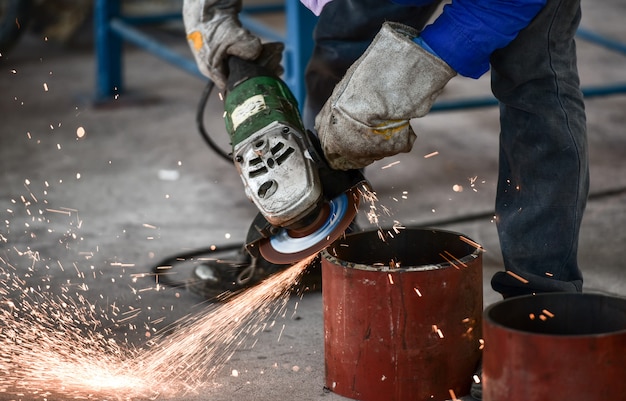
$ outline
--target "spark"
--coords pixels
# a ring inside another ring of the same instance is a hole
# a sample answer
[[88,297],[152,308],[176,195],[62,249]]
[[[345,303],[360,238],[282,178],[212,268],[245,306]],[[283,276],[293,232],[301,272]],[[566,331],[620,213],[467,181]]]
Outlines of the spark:
[[110,266],[122,267],[123,268],[129,267],[133,267],[136,265],[133,263],[126,263],[116,262],[112,262],[111,261]]
[[399,234],[401,232],[399,231],[407,228],[397,220],[394,220],[394,225],[393,223],[392,230],[393,230],[395,234]]
[[[30,399],[45,399],[53,394],[59,394],[62,399],[119,400],[176,396],[194,392],[207,383],[207,379],[225,365],[234,352],[248,337],[259,332],[267,318],[285,309],[292,285],[298,281],[313,256],[228,299],[180,320],[160,331],[151,326],[161,322],[164,318],[158,318],[145,327],[146,345],[137,349],[118,343],[113,339],[110,323],[133,326],[131,320],[141,314],[141,308],[131,308],[122,312],[119,320],[113,321],[98,315],[98,309],[79,293],[70,294],[66,288],[60,296],[40,291],[35,287],[26,287],[16,270],[11,280],[5,267],[0,282],[0,392]],[[37,253],[29,250],[20,254],[37,260]],[[112,315],[121,314],[115,302],[108,311]],[[1,259],[5,266],[10,266],[5,259]]]
[[277,342],[280,342],[280,340],[282,337],[283,331],[284,333],[285,325],[283,324],[278,337]]
[[550,318],[553,318],[555,315],[553,313],[546,309],[544,309],[542,310],[543,314],[544,314]]
[[377,234],[380,240],[384,242],[386,242],[386,238],[385,235],[381,229],[379,229],[378,231],[377,229]]
[[508,270],[505,272],[521,282],[525,284],[528,284],[529,282],[528,280],[513,272],[509,270]]
[[449,393],[451,397],[451,400],[454,401],[458,401],[459,399],[457,398],[455,393],[453,389],[449,389]]
[[454,267],[458,269],[457,265],[455,264],[457,263],[464,267],[468,267],[466,263],[463,262],[459,259],[454,256],[449,252],[448,251],[444,251],[446,255],[439,253],[439,256],[443,258],[447,262]]
[[399,161],[395,161],[393,162],[388,164],[382,167],[381,166],[381,170],[383,170],[394,166],[399,164],[401,162]]
[[439,153],[438,151],[433,151],[435,152],[432,152],[428,154],[424,155],[424,157],[425,159],[433,157],[440,154]]
[[367,214],[368,221],[372,224],[378,224],[379,218],[378,220],[378,215],[376,206],[376,202],[379,202],[376,193],[372,189],[365,185],[362,185],[358,190],[360,195],[364,200],[370,204],[370,209]]
[[478,249],[483,252],[485,252],[484,248],[479,243],[475,242],[464,236],[459,236],[459,239],[464,242]]
[[[476,190],[475,184],[478,178],[478,176],[473,176],[475,177],[469,177],[468,179],[470,183],[470,186],[474,192],[478,192],[477,188]],[[483,183],[485,183],[484,179],[482,182]]]
[[433,324],[432,327],[433,333],[436,333],[440,338],[444,338],[444,336],[442,330],[435,324]]
[[135,361],[136,365],[142,366],[146,376],[154,377],[161,381],[182,380],[188,385],[197,386],[206,380],[207,373],[211,375],[227,362],[237,348],[248,335],[256,334],[265,327],[264,322],[272,316],[283,312],[289,297],[289,290],[293,284],[297,282],[306,268],[315,259],[314,255],[272,276],[255,286],[235,296],[228,298],[225,303],[207,312],[183,319],[166,330],[167,335],[157,336],[149,353],[144,353]]

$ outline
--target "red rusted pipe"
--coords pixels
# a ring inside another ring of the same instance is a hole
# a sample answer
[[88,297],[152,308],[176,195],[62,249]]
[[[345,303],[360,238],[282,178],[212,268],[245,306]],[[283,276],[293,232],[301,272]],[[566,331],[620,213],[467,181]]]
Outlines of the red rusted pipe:
[[492,305],[485,310],[484,330],[485,344],[483,359],[483,401],[525,401],[534,400],[601,401],[626,399],[626,299],[597,294],[559,293],[550,293],[511,298]]
[[343,396],[364,401],[417,401],[444,400],[467,394],[480,356],[482,320],[482,254],[475,244],[460,234],[446,231],[419,229],[405,229],[397,232],[387,231],[383,242],[376,231],[356,233],[336,242],[325,251],[322,258],[322,287],[324,308],[326,385],[332,391]]

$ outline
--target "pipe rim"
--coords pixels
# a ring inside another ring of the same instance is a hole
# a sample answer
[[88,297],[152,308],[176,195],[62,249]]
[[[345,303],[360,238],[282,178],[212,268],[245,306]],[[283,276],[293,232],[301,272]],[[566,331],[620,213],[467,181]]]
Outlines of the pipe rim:
[[596,338],[601,338],[611,336],[616,336],[626,335],[626,320],[623,328],[607,330],[590,333],[570,333],[566,334],[560,333],[550,333],[538,332],[517,328],[511,327],[494,319],[493,315],[496,310],[504,307],[510,303],[520,303],[530,299],[575,297],[580,299],[585,298],[595,301],[602,299],[610,301],[623,303],[624,308],[626,308],[626,297],[615,296],[599,293],[552,292],[518,296],[502,300],[492,304],[486,307],[483,314],[483,322],[485,326],[485,332],[489,331],[489,325],[495,330],[499,330],[517,335],[542,338],[540,337],[567,339]]
[[[377,230],[363,231],[348,234],[338,239],[322,251],[321,256],[334,265],[341,266],[350,269],[377,272],[397,273],[441,270],[451,268],[459,268],[459,263],[470,265],[479,259],[484,250],[479,247],[474,247],[472,252],[460,258],[456,258],[454,262],[444,262],[433,264],[412,265],[396,267],[392,267],[382,264],[369,264],[349,261],[332,254],[329,251],[335,247],[340,246],[341,242],[356,236],[370,234],[373,232],[384,231],[386,232],[396,230],[393,228],[381,228]],[[447,230],[418,227],[404,227],[399,231],[410,231],[427,233],[430,232],[435,232],[439,234],[462,237],[467,239],[474,243],[478,244],[468,237],[458,232]]]

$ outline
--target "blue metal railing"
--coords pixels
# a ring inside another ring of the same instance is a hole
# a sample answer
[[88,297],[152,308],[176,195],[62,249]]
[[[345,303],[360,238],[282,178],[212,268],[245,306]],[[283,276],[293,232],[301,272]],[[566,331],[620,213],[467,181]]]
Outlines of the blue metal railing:
[[[124,89],[122,44],[126,41],[196,76],[206,79],[199,71],[193,58],[177,53],[142,31],[140,25],[153,24],[181,18],[181,13],[144,16],[124,16],[121,11],[121,0],[95,0],[94,14],[96,45],[96,88],[95,101],[100,102],[107,102]],[[244,26],[259,36],[271,41],[280,41],[284,43],[283,65],[285,70],[283,77],[302,107],[305,95],[304,71],[313,47],[312,32],[317,18],[297,0],[286,0],[286,4],[275,4],[245,7],[239,16]],[[283,35],[254,18],[256,14],[283,12],[286,18],[286,34]]]
[[[121,12],[121,0],[95,0],[94,18],[96,41],[96,88],[95,101],[106,102],[123,91],[123,55],[122,46],[124,41],[129,42],[182,69],[198,77],[206,79],[199,71],[193,59],[179,54],[141,31],[137,26],[158,23],[182,18],[180,13],[145,16],[124,16]],[[243,25],[256,34],[270,41],[280,41],[284,43],[283,65],[285,70],[283,78],[294,94],[302,109],[306,93],[304,81],[304,71],[313,48],[312,32],[317,18],[297,0],[285,0],[285,4],[273,4],[244,7],[239,16]],[[495,106],[499,102],[492,96],[474,98],[437,101],[431,111],[447,111],[463,109],[471,109]],[[580,27],[576,37],[612,51],[626,55],[626,44],[617,41]],[[583,94],[587,98],[626,93],[626,82],[582,87]],[[286,33],[282,34],[254,17],[260,14],[275,13],[285,13]]]

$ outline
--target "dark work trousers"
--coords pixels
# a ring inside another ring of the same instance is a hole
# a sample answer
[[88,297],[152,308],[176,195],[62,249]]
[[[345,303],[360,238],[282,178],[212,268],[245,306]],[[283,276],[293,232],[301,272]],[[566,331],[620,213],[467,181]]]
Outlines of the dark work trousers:
[[589,177],[586,120],[582,94],[580,90],[574,37],[580,20],[580,0],[548,0],[547,4],[531,23],[506,47],[493,53],[491,59],[492,91],[500,102],[500,145],[499,174],[496,203],[496,221],[506,270],[515,273],[525,280],[520,280],[502,271],[492,278],[492,288],[506,296],[541,292],[564,291],[582,291],[582,275],[577,262],[579,231],[589,191]]
[[[579,231],[588,193],[589,181],[585,110],[577,72],[574,36],[580,20],[580,0],[548,0],[546,5],[527,27],[508,46],[493,53],[491,59],[492,91],[500,103],[500,148],[499,175],[496,202],[496,219],[505,270],[516,274],[495,273],[491,286],[505,297],[539,292],[582,291],[582,277],[577,261]],[[410,7],[394,5],[387,0],[336,0],[324,6],[314,33],[315,47],[306,73],[307,95],[304,110],[304,120],[306,128],[313,129],[315,117],[349,66],[362,54],[385,21],[401,22],[421,30],[437,7],[437,3],[426,7]],[[393,62],[402,62],[400,56]]]

